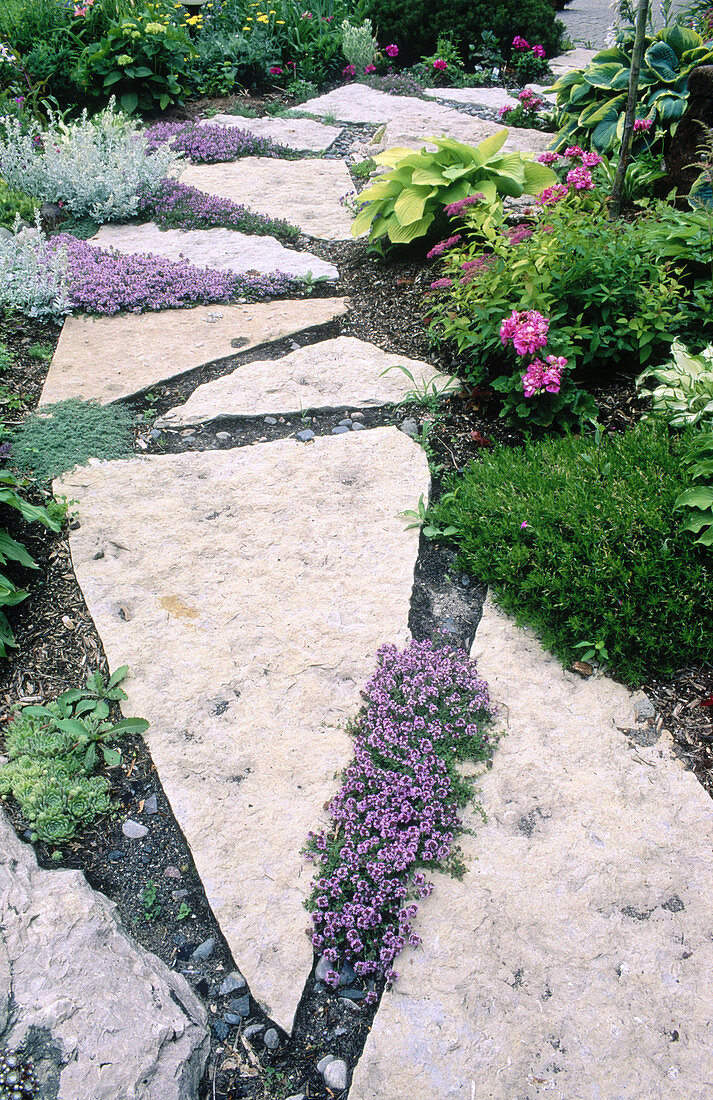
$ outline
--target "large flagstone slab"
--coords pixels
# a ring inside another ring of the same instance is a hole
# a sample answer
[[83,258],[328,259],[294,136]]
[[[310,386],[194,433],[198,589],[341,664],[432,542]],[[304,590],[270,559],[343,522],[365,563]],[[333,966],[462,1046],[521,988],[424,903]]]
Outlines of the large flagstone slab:
[[548,64],[556,80],[560,77],[573,70],[582,70],[587,66],[598,51],[593,49],[589,49],[582,47],[577,47],[557,56],[549,60]]
[[40,869],[32,847],[19,841],[5,813],[0,809],[0,1046],[16,1047],[43,1036],[56,1049],[57,1086],[40,1094],[60,1100],[195,1100],[210,1047],[205,1010],[184,979],[128,936],[116,915],[116,906],[90,887],[80,871]]
[[376,651],[384,642],[404,643],[418,537],[397,514],[428,493],[429,477],[424,451],[394,427],[319,438],[306,446],[290,439],[238,449],[99,463],[66,476],[56,488],[78,502],[79,526],[70,536],[75,571],[112,667],[129,664],[127,712],[149,718],[148,744],[164,788],[189,843],[209,901],[242,973],[273,1019],[289,1031],[313,958],[304,906],[313,872],[300,853],[308,833],[325,823],[324,803],[337,791],[337,775],[351,759],[352,747],[344,725],[360,708],[360,691],[374,668]]
[[339,273],[336,267],[306,251],[297,251],[287,248],[271,236],[247,235],[231,229],[219,228],[200,230],[161,229],[153,222],[141,224],[103,225],[90,242],[104,248],[114,249],[123,254],[150,253],[175,261],[185,259],[197,266],[240,273],[265,274],[280,272],[299,278],[310,276],[314,279],[338,281]]
[[[249,417],[277,411],[284,414],[295,414],[303,411],[377,407],[403,401],[408,393],[424,390],[442,392],[458,388],[458,382],[449,376],[443,375],[428,363],[385,352],[375,346],[351,337],[341,337],[300,348],[277,360],[256,361],[238,368],[232,373],[198,387],[185,404],[169,411],[156,422],[157,426],[187,426],[225,417]],[[400,366],[411,373],[413,381],[400,369],[388,369]]]
[[45,405],[72,397],[98,401],[103,404],[131,396],[192,369],[327,323],[347,312],[347,300],[343,298],[284,301],[246,305],[217,305],[111,317],[73,316],[66,318],[39,403]]
[[[403,146],[419,149],[428,136],[446,136],[474,145],[502,129],[502,125],[460,112],[440,104],[405,96],[392,96],[362,84],[355,84],[343,86],[303,104],[301,109],[317,115],[332,115],[344,122],[385,123],[385,130],[376,137],[375,148],[384,149],[396,146]],[[537,131],[511,127],[505,147],[506,151],[540,151],[546,148],[552,137]]]
[[692,775],[672,756],[665,739],[652,747],[630,741],[618,727],[635,728],[631,695],[622,687],[604,678],[584,681],[565,671],[536,641],[488,602],[472,650],[496,700],[501,703],[507,733],[480,785],[487,823],[469,814],[476,833],[462,840],[468,868],[462,882],[440,875],[418,918],[424,947],[403,953],[396,966],[401,976],[392,993],[385,995],[354,1077],[350,1100],[473,1099],[621,1100],[625,1097],[689,1100],[713,1095],[713,1049],[710,1042],[710,992],[713,982],[713,803]]
[[351,215],[339,200],[354,188],[347,166],[341,159],[323,160],[318,159],[290,160],[248,157],[232,162],[188,166],[181,173],[180,180],[206,193],[229,199],[275,218],[284,218],[308,235],[316,238],[341,240],[350,238]]
[[343,127],[327,125],[312,119],[281,117],[248,118],[227,114],[219,114],[202,121],[204,125],[218,124],[240,129],[295,150],[318,152],[326,151],[343,131]]
[[514,107],[518,105],[517,97],[508,92],[504,87],[482,87],[460,88],[445,87],[441,88],[424,88],[424,94],[429,98],[446,100],[467,105],[480,106],[498,110],[502,107]]

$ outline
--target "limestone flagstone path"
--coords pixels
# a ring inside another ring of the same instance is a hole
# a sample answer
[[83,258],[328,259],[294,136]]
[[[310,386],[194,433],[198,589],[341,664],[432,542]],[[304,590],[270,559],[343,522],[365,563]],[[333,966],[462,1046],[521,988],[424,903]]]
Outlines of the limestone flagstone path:
[[346,164],[340,159],[322,160],[313,158],[296,161],[249,157],[231,162],[187,166],[180,174],[181,181],[207,193],[247,205],[257,212],[286,219],[309,236],[331,240],[351,239],[352,214],[339,202],[341,198],[354,188]]
[[[383,123],[385,127],[373,144],[377,150],[400,146],[419,149],[429,136],[445,136],[476,145],[492,134],[502,130],[504,126],[437,104],[406,96],[392,96],[360,84],[343,86],[303,104],[301,109],[319,116],[331,115],[344,122]],[[510,127],[507,141],[504,147],[506,151],[540,151],[546,149],[551,139],[549,135],[533,130]]]
[[429,98],[445,100],[468,105],[482,106],[497,110],[503,107],[516,107],[518,103],[518,98],[502,87],[463,88],[442,87],[444,88],[424,88],[424,94]]
[[422,949],[405,951],[398,961],[399,982],[383,999],[354,1078],[349,1100],[409,1100],[433,1095],[441,1100],[544,1098],[555,1100],[615,1100],[656,1097],[685,1100],[713,1096],[713,1050],[710,1039],[710,992],[713,985],[713,807],[707,793],[673,756],[665,739],[650,747],[628,738],[622,728],[637,734],[631,695],[607,678],[582,681],[542,650],[537,640],[488,602],[472,650],[494,698],[502,704],[506,735],[480,785],[487,823],[470,813],[475,832],[462,843],[469,869],[461,882],[438,874],[435,893],[421,906]]
[[59,1100],[195,1100],[209,1050],[205,1010],[184,978],[141,947],[123,930],[112,903],[89,887],[81,871],[39,869],[32,846],[20,842],[6,815],[0,809],[0,1046],[18,1047],[27,1040],[35,1049],[42,1037],[57,1050],[59,1089],[51,1095]]
[[576,47],[550,60],[549,65],[555,79],[573,70],[586,68],[589,63],[598,50],[581,47]]
[[[185,404],[169,411],[156,422],[156,426],[185,427],[225,417],[252,417],[279,410],[284,416],[304,411],[329,411],[345,407],[361,409],[399,403],[416,390],[443,393],[459,388],[457,380],[442,374],[429,364],[390,353],[351,337],[340,337],[307,346],[276,360],[256,361],[237,368],[234,372],[198,387]],[[399,367],[410,371],[412,380]]]
[[174,261],[185,259],[197,266],[240,273],[265,274],[280,272],[299,278],[310,276],[314,279],[337,281],[340,276],[336,267],[309,252],[290,249],[271,236],[247,235],[232,229],[188,230],[173,229],[163,230],[153,222],[139,224],[104,225],[91,239],[90,243],[125,254],[150,253]]
[[66,476],[54,488],[76,502],[81,526],[70,534],[75,571],[112,668],[129,664],[127,711],[149,719],[148,746],[175,815],[189,843],[209,901],[252,992],[276,1022],[289,1031],[313,958],[304,906],[313,873],[300,854],[308,834],[325,821],[324,804],[337,790],[337,775],[351,759],[351,742],[343,726],[359,710],[361,689],[374,668],[376,650],[387,641],[404,644],[419,534],[397,515],[429,491],[428,465],[422,449],[394,427],[315,439],[307,446],[290,439],[239,449],[99,463]]
[[248,118],[227,114],[217,114],[209,119],[202,120],[201,125],[217,124],[241,129],[260,137],[269,139],[276,143],[298,151],[326,152],[343,131],[343,127],[328,125],[312,119],[281,117]]
[[104,404],[134,395],[187,371],[325,324],[343,315],[347,309],[346,298],[285,301],[244,305],[216,305],[110,317],[71,316],[66,319],[41,396],[40,405],[47,405],[72,397],[98,401]]

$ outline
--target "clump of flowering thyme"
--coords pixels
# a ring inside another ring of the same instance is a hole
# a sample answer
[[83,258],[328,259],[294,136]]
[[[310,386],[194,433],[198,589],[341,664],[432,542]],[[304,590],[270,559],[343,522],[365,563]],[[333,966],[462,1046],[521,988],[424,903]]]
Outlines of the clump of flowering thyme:
[[294,156],[294,152],[267,139],[237,127],[212,124],[199,125],[192,122],[162,122],[154,124],[145,131],[148,154],[160,148],[167,142],[173,151],[185,154],[192,163],[211,163],[224,162],[249,156],[287,158]]
[[[339,963],[349,961],[359,976],[397,980],[393,962],[406,944],[416,946],[421,942],[412,925],[418,908],[413,899],[426,896],[434,889],[423,869],[460,870],[456,838],[461,828],[458,811],[473,795],[474,780],[461,775],[458,765],[465,760],[487,760],[494,747],[486,729],[496,712],[485,684],[465,651],[434,647],[430,641],[413,641],[403,652],[388,644],[378,651],[379,666],[365,689],[366,706],[356,722],[354,760],[345,771],[340,789],[328,807],[333,824],[329,831],[310,835],[306,853],[319,864],[309,904],[313,921],[312,945],[333,963],[326,982],[337,985]],[[372,991],[366,998],[372,1003],[377,997]]]

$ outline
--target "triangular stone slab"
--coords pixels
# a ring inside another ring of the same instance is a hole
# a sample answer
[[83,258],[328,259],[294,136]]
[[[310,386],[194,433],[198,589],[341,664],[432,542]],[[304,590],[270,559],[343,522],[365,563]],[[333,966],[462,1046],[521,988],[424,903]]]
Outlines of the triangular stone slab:
[[124,254],[149,253],[174,261],[184,259],[199,267],[242,273],[263,274],[279,272],[298,278],[310,276],[314,279],[337,281],[340,276],[336,267],[306,251],[297,251],[287,248],[271,236],[247,235],[231,229],[219,228],[200,230],[160,229],[154,222],[140,224],[104,225],[89,242],[105,249],[113,249]]
[[694,777],[672,755],[665,739],[653,746],[627,739],[625,729],[635,733],[634,700],[623,687],[602,677],[583,682],[544,652],[531,631],[521,630],[488,601],[472,651],[496,701],[500,702],[507,733],[480,785],[486,824],[475,812],[466,816],[475,833],[462,838],[467,870],[461,882],[438,874],[435,889],[418,914],[423,948],[405,951],[395,964],[400,976],[392,992],[385,995],[354,1076],[350,1100],[408,1100],[425,1095],[454,1100],[550,1097],[616,1100],[624,1096],[686,1100],[709,1095],[713,1086],[713,1054],[710,1042],[710,991],[713,985],[713,803]]
[[202,121],[203,126],[216,124],[241,129],[262,138],[267,138],[276,143],[300,151],[324,152],[330,147],[343,131],[343,127],[331,126],[312,119],[281,117],[248,118],[226,114],[218,114],[213,117]]
[[[339,337],[298,349],[277,360],[256,361],[238,368],[232,373],[198,387],[185,404],[169,411],[156,422],[157,426],[186,426],[226,417],[250,417],[277,411],[284,414],[295,414],[303,411],[377,407],[403,401],[410,392],[446,392],[459,388],[459,383],[449,376],[443,375],[427,363],[386,352],[372,345],[351,337]],[[411,379],[399,367],[410,371]]]
[[424,451],[394,427],[300,442],[290,439],[240,449],[99,463],[66,476],[55,488],[77,502],[80,526],[70,534],[75,571],[112,668],[128,663],[126,713],[142,715],[152,723],[146,738],[162,783],[189,844],[209,900],[241,971],[272,1018],[289,1031],[313,958],[304,906],[313,872],[300,853],[309,832],[325,823],[324,804],[337,791],[337,775],[351,759],[352,746],[344,725],[360,708],[360,693],[375,664],[376,651],[384,642],[404,643],[418,538],[397,514],[428,494],[429,476]]
[[72,397],[107,403],[134,395],[189,370],[330,322],[347,312],[347,300],[343,298],[283,301],[245,305],[218,305],[107,317],[73,316],[66,318],[39,403],[46,405]]
[[353,190],[353,184],[347,167],[341,159],[321,159],[287,160],[248,157],[232,162],[187,166],[180,175],[181,181],[206,193],[223,197],[275,218],[284,218],[308,235],[316,238],[342,240],[351,238],[352,214],[339,202],[342,197]]

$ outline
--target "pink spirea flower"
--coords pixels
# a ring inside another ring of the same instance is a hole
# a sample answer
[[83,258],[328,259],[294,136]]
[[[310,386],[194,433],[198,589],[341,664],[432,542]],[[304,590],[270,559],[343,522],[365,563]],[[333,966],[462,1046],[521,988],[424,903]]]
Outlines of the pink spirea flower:
[[594,182],[590,171],[581,165],[569,171],[566,178],[566,183],[574,187],[576,191],[590,190],[594,190]]
[[390,44],[385,47],[385,52],[389,58],[393,58],[397,57],[399,53],[398,46],[394,44]]
[[557,162],[560,158],[560,153],[549,151],[545,151],[537,157],[538,162],[548,166]]
[[512,314],[502,322],[500,329],[501,342],[505,345],[511,340],[517,354],[522,355],[531,354],[546,346],[550,320],[537,311],[519,311],[513,310]]
[[517,50],[526,50],[530,48],[528,42],[522,37],[518,35],[513,38],[512,44],[513,48]]
[[551,187],[544,189],[540,196],[536,200],[539,204],[547,206],[554,205],[563,199],[569,192],[569,188],[563,184],[556,184]]
[[517,245],[533,236],[533,231],[525,222],[520,224],[507,230],[506,235],[510,244]]
[[535,57],[542,59],[546,56],[544,47],[540,44],[537,44],[532,47],[532,52]]
[[433,62],[433,69],[440,71],[446,71],[448,67],[447,62],[443,59],[438,59]]
[[342,75],[346,77],[354,77],[356,74],[356,70],[353,65],[349,64],[349,65],[345,66],[342,71]]
[[376,72],[376,67],[374,64],[370,64],[365,67],[364,72],[365,74],[369,74],[375,72]]
[[648,132],[652,125],[652,119],[637,119],[633,125],[633,129],[635,133],[642,132]]
[[452,284],[453,280],[450,278],[445,277],[440,279],[436,280],[430,284],[431,288],[436,290],[449,288]]
[[461,236],[457,234],[445,240],[440,242],[431,249],[427,254],[427,259],[434,259],[442,256],[445,252],[456,244],[461,240]]
[[449,216],[453,217],[458,216],[471,205],[475,205],[485,200],[483,193],[478,192],[461,200],[448,204],[444,207],[445,213]]

